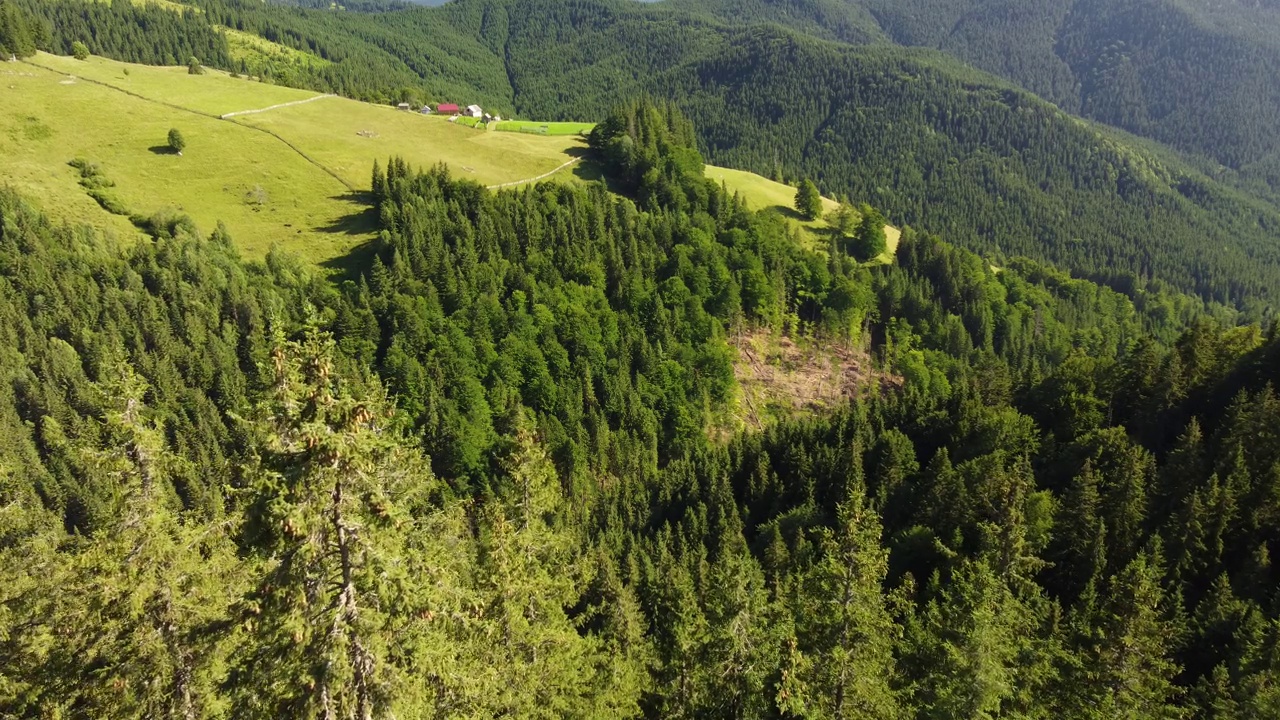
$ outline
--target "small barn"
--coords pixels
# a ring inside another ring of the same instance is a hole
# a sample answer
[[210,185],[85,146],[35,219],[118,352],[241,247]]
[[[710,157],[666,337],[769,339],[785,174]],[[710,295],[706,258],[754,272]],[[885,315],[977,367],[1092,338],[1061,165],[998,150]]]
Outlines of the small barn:
[[466,108],[466,115],[473,118],[481,118],[484,114],[484,113],[481,107],[473,104]]
[[452,103],[441,103],[436,106],[437,113],[446,114],[455,114],[459,112],[459,105]]
[[397,104],[397,109],[404,111],[408,111],[412,108],[409,103],[402,103]]
[[420,113],[425,115],[434,113],[430,105],[425,105],[421,108]]

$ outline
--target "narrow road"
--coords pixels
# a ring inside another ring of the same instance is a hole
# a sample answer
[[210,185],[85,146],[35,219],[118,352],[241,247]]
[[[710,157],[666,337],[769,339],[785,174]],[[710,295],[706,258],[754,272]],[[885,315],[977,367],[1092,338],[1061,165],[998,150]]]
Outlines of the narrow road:
[[282,108],[304,104],[326,98],[337,97],[333,94],[324,94],[305,99],[278,104],[263,108],[239,111],[223,114],[219,116],[220,120],[240,116],[260,113]]
[[577,163],[582,158],[573,158],[550,171],[538,176],[505,183],[487,186],[487,188],[492,190],[515,186],[539,181],[548,177],[571,165]]

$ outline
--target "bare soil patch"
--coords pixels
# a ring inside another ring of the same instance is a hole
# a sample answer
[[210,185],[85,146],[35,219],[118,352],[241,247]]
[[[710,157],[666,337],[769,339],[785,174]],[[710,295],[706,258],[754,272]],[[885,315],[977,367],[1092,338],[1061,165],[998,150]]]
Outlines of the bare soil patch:
[[757,330],[734,337],[731,341],[738,353],[735,375],[742,392],[742,419],[748,427],[759,429],[775,421],[805,413],[828,410],[855,398],[901,386],[902,378],[875,369],[866,353],[843,344],[806,339],[798,343],[790,337],[776,335],[767,330]]

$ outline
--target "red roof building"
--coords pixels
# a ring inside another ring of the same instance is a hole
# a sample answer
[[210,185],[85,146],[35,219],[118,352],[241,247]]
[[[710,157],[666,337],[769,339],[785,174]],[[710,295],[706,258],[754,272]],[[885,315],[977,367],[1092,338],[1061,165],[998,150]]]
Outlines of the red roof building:
[[448,103],[442,103],[437,105],[437,112],[442,113],[456,113],[460,110],[458,104]]

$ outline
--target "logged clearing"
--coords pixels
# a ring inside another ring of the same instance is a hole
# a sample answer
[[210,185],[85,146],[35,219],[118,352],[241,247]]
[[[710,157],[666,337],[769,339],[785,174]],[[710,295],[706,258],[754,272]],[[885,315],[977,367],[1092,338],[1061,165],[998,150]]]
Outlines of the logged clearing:
[[869,392],[889,387],[901,387],[902,379],[873,369],[870,359],[865,353],[837,344],[808,340],[798,344],[791,337],[776,335],[766,330],[757,330],[731,339],[738,354],[734,369],[740,392],[740,417],[747,428],[760,429],[781,420],[810,412],[829,409]]
[[315,67],[323,67],[331,64],[331,62],[315,55],[267,40],[261,37],[229,28],[221,28],[227,38],[232,59],[257,63],[271,63],[288,66],[297,65],[309,65]]

